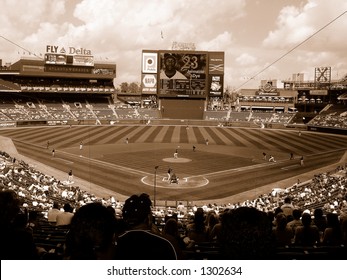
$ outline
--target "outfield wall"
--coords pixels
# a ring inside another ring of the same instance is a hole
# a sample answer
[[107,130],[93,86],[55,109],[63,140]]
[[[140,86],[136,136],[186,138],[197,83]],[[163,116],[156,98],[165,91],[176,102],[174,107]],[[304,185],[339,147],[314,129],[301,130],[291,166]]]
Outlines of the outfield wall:
[[198,119],[202,120],[203,119],[205,104],[206,101],[202,99],[161,99],[161,110],[163,118],[176,119]]

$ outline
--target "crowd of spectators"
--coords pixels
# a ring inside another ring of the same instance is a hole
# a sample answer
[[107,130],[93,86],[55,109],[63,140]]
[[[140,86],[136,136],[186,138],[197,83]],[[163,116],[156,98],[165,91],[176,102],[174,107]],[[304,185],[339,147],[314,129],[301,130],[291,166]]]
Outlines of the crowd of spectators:
[[318,126],[323,127],[330,127],[343,129],[347,129],[347,111],[343,112],[344,113],[335,112],[327,114],[323,114],[317,115],[314,119],[310,121],[310,125]]
[[330,173],[317,174],[311,181],[296,184],[280,191],[275,190],[268,194],[261,195],[255,199],[232,204],[185,205],[181,202],[174,208],[153,207],[150,197],[146,194],[130,196],[125,202],[119,202],[114,197],[100,198],[66,182],[59,181],[36,170],[23,161],[17,160],[5,152],[0,152],[0,191],[1,259],[34,259],[47,258],[50,252],[35,243],[35,229],[42,223],[57,227],[68,227],[69,231],[64,240],[64,251],[61,258],[72,259],[196,259],[196,248],[204,244],[218,249],[218,259],[266,259],[273,258],[277,247],[300,246],[347,246],[347,192],[346,185],[347,179],[345,166],[340,166]]

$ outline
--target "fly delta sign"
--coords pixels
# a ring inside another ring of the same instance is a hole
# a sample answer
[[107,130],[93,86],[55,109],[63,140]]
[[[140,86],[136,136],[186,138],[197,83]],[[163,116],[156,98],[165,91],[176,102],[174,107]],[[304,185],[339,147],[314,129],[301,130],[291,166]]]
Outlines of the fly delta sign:
[[92,55],[92,54],[91,50],[86,49],[82,48],[69,47],[66,49],[63,47],[56,46],[52,45],[47,45],[46,48],[46,53],[52,53],[56,54],[58,53],[62,54],[77,55]]

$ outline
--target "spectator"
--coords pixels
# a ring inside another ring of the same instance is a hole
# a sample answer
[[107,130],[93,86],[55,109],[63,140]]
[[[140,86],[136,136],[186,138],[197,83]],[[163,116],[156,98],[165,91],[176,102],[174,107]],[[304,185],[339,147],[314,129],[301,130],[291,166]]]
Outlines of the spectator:
[[272,229],[267,216],[266,213],[250,207],[240,207],[223,213],[222,218],[222,225],[220,237],[220,246],[223,259],[233,260],[231,259],[242,259],[246,260],[251,259],[272,259],[274,255],[274,245],[271,236]]
[[218,223],[216,223],[214,227],[213,227],[211,232],[210,233],[209,238],[211,241],[215,241],[214,240],[218,242],[220,241],[220,236],[222,225],[221,221],[222,219],[222,215],[226,212],[230,210],[228,209],[227,209],[222,212],[219,213],[219,218]]
[[187,249],[186,248],[186,245],[183,240],[179,233],[179,229],[177,219],[170,217],[166,222],[163,231],[163,237],[164,237],[170,241],[173,245],[174,246],[177,253],[177,258],[180,259],[184,259],[184,255],[183,250]]
[[172,243],[162,236],[158,234],[158,230],[153,230],[151,206],[152,204],[148,194],[142,194],[140,195],[133,195],[126,200],[122,212],[124,222],[126,226],[126,231],[117,238],[116,255],[116,259],[131,260],[168,260],[177,259],[177,253]]
[[272,219],[274,226],[276,226],[276,219],[275,219],[278,214],[283,213],[284,213],[281,207],[276,207],[274,210],[274,215]]
[[65,259],[84,260],[93,260],[100,259],[98,260],[113,259],[114,257],[114,247],[116,224],[116,220],[115,215],[100,203],[90,203],[83,206],[77,210],[71,221],[70,229],[66,239]]
[[0,191],[0,254],[1,260],[23,260],[38,259],[39,255],[36,247],[34,243],[32,232],[26,230],[27,216],[20,216],[18,219],[18,215],[24,215],[20,213],[19,201],[16,193],[10,190],[6,191]]
[[205,242],[209,241],[207,230],[205,224],[205,217],[203,209],[199,207],[195,212],[194,214],[194,218],[193,222],[188,224],[186,227],[186,235],[190,240],[194,240],[196,242]]
[[347,246],[347,207],[346,207],[342,209],[340,213],[340,219],[341,229],[342,239],[342,243],[346,248]]
[[320,208],[316,208],[313,213],[314,217],[313,218],[313,224],[317,226],[320,233],[320,236],[322,236],[327,226],[327,220],[325,215],[324,214],[323,210]]
[[213,240],[212,233],[212,231],[215,225],[219,223],[219,218],[217,214],[213,211],[209,211],[206,218],[206,230],[209,241]]
[[293,220],[289,222],[288,221],[288,225],[292,230],[294,236],[296,229],[298,226],[302,226],[301,215],[302,215],[302,211],[298,209],[294,209],[293,212]]
[[[275,216],[276,216],[274,211],[268,211],[266,212],[269,222],[269,223],[271,227],[272,228],[276,226]],[[276,209],[280,209],[281,212],[278,213],[283,213],[283,212],[280,208],[276,208]]]
[[288,216],[292,216],[293,214],[294,207],[292,203],[291,198],[287,196],[288,197],[285,197],[283,205],[282,204],[281,208],[284,214],[288,217]]
[[340,223],[338,215],[334,213],[327,213],[326,218],[327,216],[327,226],[324,231],[323,236],[322,243],[325,245],[341,245],[342,243],[342,235]]
[[290,226],[287,225],[287,218],[285,214],[283,213],[279,213],[276,217],[276,225],[273,229],[272,231],[275,243],[277,247],[283,247],[291,245],[294,235],[292,230]]
[[342,243],[346,248],[347,246],[347,219],[343,219],[341,221],[341,225],[342,239]]
[[73,209],[69,203],[65,203],[63,208],[64,210],[64,212],[62,212],[56,216],[56,225],[59,226],[65,226],[70,225],[72,218],[74,214],[73,213]]
[[57,215],[61,213],[59,204],[56,201],[55,203],[54,201],[53,206],[49,211],[48,209],[47,218],[48,222],[56,224],[54,223],[56,223],[56,219]]
[[320,243],[320,238],[319,231],[317,227],[317,226],[311,224],[312,222],[311,215],[308,213],[303,213],[302,217],[302,221],[303,225],[296,228],[296,230],[294,240],[295,245],[304,246],[312,246]]

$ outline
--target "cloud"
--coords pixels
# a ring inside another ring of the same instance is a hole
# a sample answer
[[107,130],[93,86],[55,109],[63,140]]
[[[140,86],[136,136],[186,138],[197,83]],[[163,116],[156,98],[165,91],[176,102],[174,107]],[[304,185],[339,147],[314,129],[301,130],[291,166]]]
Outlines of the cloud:
[[[237,86],[247,76],[251,76],[273,62],[286,52],[304,40],[347,8],[347,2],[343,0],[335,0],[333,5],[327,0],[282,1],[291,5],[284,6],[277,0],[271,10],[260,1],[232,0],[213,0],[209,1],[193,0],[189,1],[183,0],[61,0],[49,1],[45,0],[19,1],[3,0],[1,5],[2,13],[0,20],[0,34],[24,48],[37,53],[44,53],[46,45],[82,47],[90,50],[97,60],[108,57],[108,61],[114,61],[117,65],[117,82],[136,82],[140,81],[141,53],[143,49],[171,49],[172,42],[194,43],[198,50],[225,51],[225,83]],[[288,75],[306,69],[324,65],[335,65],[339,72],[347,71],[346,58],[347,42],[345,38],[347,19],[345,15],[274,65],[266,70],[263,76]],[[9,42],[1,39],[0,57],[5,61],[17,62],[20,48]]]
[[242,66],[251,65],[256,63],[258,59],[253,56],[249,54],[245,53],[244,53],[242,54],[235,59],[238,64]]
[[[310,50],[314,49],[320,51],[328,47],[325,40],[329,40],[329,44],[335,48],[339,46],[344,50],[346,45],[342,35],[345,32],[347,24],[347,16],[346,14],[327,27],[320,31],[319,30],[340,15],[343,11],[347,11],[347,2],[343,0],[336,0],[333,5],[323,0],[309,0],[306,5],[301,7],[287,6],[281,10],[276,23],[276,29],[269,32],[267,37],[263,41],[263,46],[271,48],[279,48],[288,50],[303,42],[316,32],[320,32],[315,35],[302,45],[300,47],[301,50]],[[339,10],[335,8],[339,6]]]
[[213,51],[223,51],[231,47],[233,42],[232,38],[232,34],[230,34],[230,33],[226,31],[221,34],[219,34],[214,38],[208,41],[202,42],[197,44],[197,48],[200,50]]

